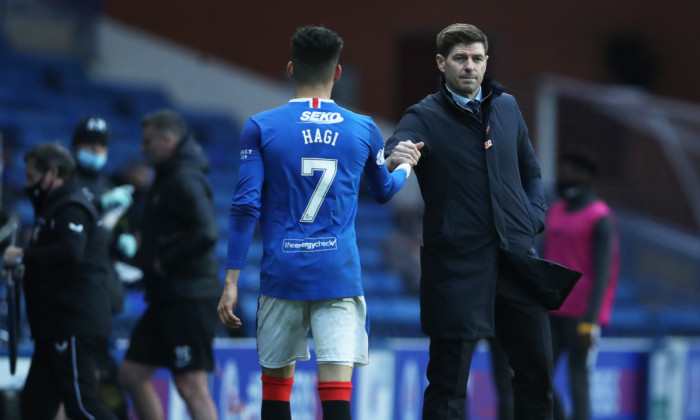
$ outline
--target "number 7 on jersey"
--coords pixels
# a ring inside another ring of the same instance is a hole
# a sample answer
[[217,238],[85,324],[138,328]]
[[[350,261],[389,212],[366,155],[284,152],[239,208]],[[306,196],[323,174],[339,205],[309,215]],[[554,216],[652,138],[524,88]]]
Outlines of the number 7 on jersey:
[[302,176],[313,176],[315,171],[323,171],[321,177],[308,203],[300,221],[306,223],[310,223],[314,221],[320,208],[333,181],[337,171],[337,159],[302,158]]

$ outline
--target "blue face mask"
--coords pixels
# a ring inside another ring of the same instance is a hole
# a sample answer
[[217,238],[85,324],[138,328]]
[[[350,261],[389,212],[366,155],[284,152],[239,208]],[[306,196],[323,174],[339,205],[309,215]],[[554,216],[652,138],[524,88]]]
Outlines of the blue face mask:
[[79,150],[77,156],[77,164],[82,168],[86,170],[93,171],[98,171],[102,169],[105,165],[107,161],[107,154],[99,155],[86,150]]

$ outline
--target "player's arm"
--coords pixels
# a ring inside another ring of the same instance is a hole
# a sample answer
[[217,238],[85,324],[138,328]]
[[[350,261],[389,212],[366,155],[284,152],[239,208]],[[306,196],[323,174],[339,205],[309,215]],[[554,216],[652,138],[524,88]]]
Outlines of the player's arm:
[[57,241],[51,245],[29,248],[24,251],[23,263],[43,267],[53,267],[73,265],[78,264],[84,257],[90,230],[94,228],[92,219],[86,210],[78,205],[70,205],[63,208],[55,217],[54,226]]
[[402,188],[411,171],[411,165],[408,160],[401,160],[394,171],[390,173],[385,164],[383,139],[377,127],[373,124],[370,131],[370,154],[365,164],[364,172],[368,185],[370,193],[377,202],[382,203],[387,201]]
[[254,233],[255,225],[260,214],[261,202],[261,193],[264,180],[264,167],[260,147],[261,134],[259,128],[255,122],[248,120],[241,133],[241,162],[237,182],[230,209],[227,264],[226,277],[224,283],[224,290],[218,307],[219,317],[224,325],[236,328],[241,325],[241,321],[233,314],[238,298],[237,282],[241,271],[245,265],[247,255]]
[[409,109],[404,115],[395,130],[392,136],[388,139],[384,148],[387,169],[392,172],[402,163],[407,163],[412,167],[416,166],[423,153],[427,152],[427,148],[423,147],[427,143],[428,131],[423,121],[415,111]]

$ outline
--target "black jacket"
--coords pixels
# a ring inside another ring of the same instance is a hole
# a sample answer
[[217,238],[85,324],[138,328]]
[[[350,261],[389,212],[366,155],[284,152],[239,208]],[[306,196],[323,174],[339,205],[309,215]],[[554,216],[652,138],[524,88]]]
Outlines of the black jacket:
[[486,78],[483,83],[482,121],[455,103],[441,79],[441,90],[427,97],[406,111],[386,146],[389,155],[398,142],[409,139],[415,142],[424,142],[423,155],[415,170],[425,204],[423,235],[424,244],[421,254],[421,320],[424,333],[438,338],[470,339],[493,336],[493,314],[499,267],[499,249],[525,256],[531,252],[534,236],[544,229],[545,204],[540,171],[523,118],[514,98],[503,91],[503,86]]
[[[215,247],[218,236],[213,193],[206,176],[209,165],[203,150],[192,138],[182,140],[175,153],[168,161],[156,167],[156,176],[147,197],[147,202],[142,225],[140,250],[136,256],[139,266],[143,269],[147,300],[152,303],[167,301],[218,298],[221,290],[215,256]],[[164,274],[153,268],[157,260]]]
[[[103,175],[99,172],[85,170],[78,166],[74,180],[87,199],[93,203],[99,214],[100,219],[104,214],[101,203],[101,198],[104,193],[113,187],[110,181]],[[108,233],[108,241],[110,261],[107,265],[108,275],[108,284],[112,314],[120,313],[123,309],[125,296],[125,288],[115,268],[114,263],[120,255],[117,242],[119,232],[112,231]]]
[[49,194],[45,202],[37,209],[31,243],[24,254],[25,273],[24,286],[27,313],[33,338],[62,337],[70,335],[108,337],[111,331],[111,318],[107,285],[107,235],[98,225],[98,214],[93,204],[86,199],[76,184],[70,182]]

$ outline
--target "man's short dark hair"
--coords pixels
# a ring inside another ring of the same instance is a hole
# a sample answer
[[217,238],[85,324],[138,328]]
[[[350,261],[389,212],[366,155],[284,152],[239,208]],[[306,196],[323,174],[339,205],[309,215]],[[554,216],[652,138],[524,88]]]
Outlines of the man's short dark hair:
[[70,180],[75,172],[76,164],[70,152],[63,146],[56,142],[43,143],[36,146],[29,150],[24,156],[24,161],[28,162],[32,159],[37,169],[42,172],[47,172],[51,167],[56,167],[58,171],[58,176],[65,181]]
[[475,26],[470,24],[456,23],[443,29],[437,36],[436,41],[438,54],[439,54],[446,58],[450,53],[455,45],[464,44],[482,43],[484,47],[485,53],[488,53],[488,42],[486,34]]
[[172,110],[165,109],[152,112],[142,117],[142,128],[149,126],[153,127],[157,131],[163,133],[169,133],[174,136],[175,140],[179,143],[187,134],[188,130],[186,123],[180,114]]
[[332,79],[344,41],[333,31],[324,27],[316,26],[306,26],[298,29],[292,38],[292,58],[294,78],[297,84],[304,85],[312,85],[325,83]]

